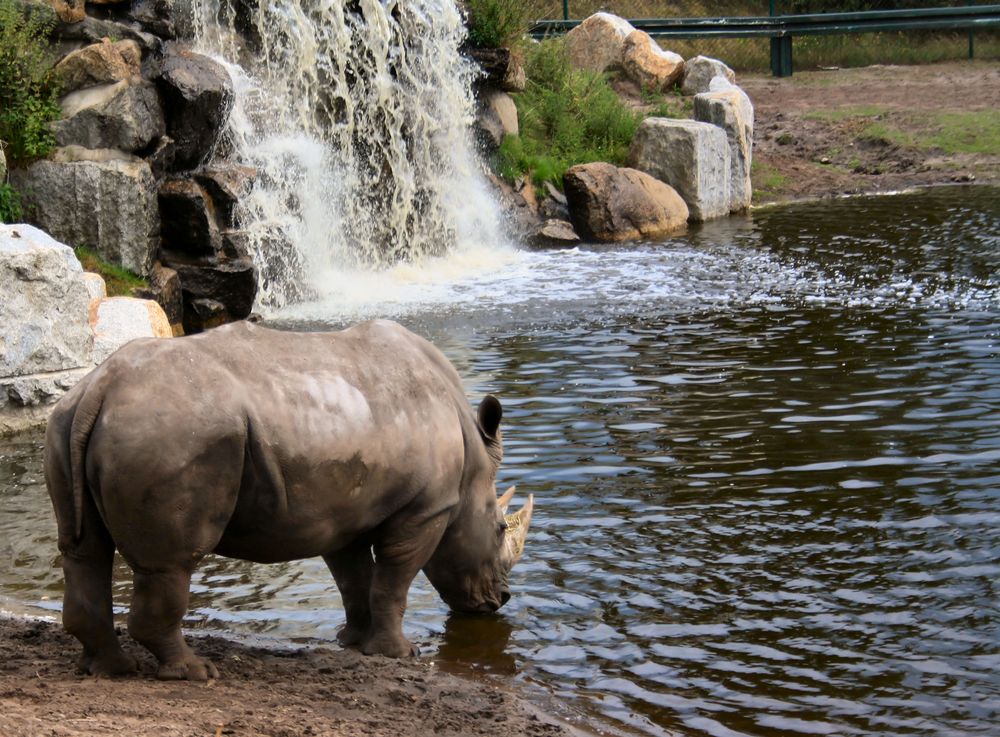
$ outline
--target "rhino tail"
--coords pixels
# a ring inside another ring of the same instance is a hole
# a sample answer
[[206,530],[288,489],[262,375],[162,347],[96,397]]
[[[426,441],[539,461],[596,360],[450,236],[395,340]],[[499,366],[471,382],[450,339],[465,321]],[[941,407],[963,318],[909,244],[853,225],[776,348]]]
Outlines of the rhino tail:
[[100,382],[95,382],[87,388],[79,402],[73,416],[69,436],[70,464],[70,474],[72,486],[72,517],[73,525],[72,541],[79,540],[82,533],[84,498],[86,491],[86,453],[91,433],[98,419],[104,398],[105,392]]

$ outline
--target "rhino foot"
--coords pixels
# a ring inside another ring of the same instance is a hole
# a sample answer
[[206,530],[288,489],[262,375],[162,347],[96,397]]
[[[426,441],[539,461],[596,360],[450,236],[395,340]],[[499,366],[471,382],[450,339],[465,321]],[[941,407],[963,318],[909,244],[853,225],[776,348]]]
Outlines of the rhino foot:
[[110,654],[92,655],[85,653],[81,656],[77,664],[79,670],[83,673],[98,677],[116,677],[134,674],[138,669],[137,661],[132,657],[119,650]]
[[351,647],[360,646],[364,640],[366,632],[366,628],[353,627],[345,624],[337,633],[336,638],[339,645],[346,648]]
[[364,655],[373,655],[377,654],[395,658],[414,657],[419,656],[419,649],[400,635],[371,635],[363,642],[361,649]]
[[159,667],[156,676],[158,680],[173,680],[206,681],[210,679],[217,679],[219,675],[217,668],[209,661],[193,655],[188,655],[183,660],[163,663]]

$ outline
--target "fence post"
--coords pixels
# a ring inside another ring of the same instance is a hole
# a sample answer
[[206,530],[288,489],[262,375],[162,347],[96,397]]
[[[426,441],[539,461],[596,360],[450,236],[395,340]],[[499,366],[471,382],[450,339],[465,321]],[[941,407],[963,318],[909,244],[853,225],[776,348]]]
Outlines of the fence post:
[[[777,36],[770,39],[770,51],[772,76],[779,77],[793,76],[792,54],[792,36]],[[769,12],[772,17],[776,15],[776,0],[769,0]]]
[[563,0],[562,7],[563,5],[563,20],[569,20],[569,0]]

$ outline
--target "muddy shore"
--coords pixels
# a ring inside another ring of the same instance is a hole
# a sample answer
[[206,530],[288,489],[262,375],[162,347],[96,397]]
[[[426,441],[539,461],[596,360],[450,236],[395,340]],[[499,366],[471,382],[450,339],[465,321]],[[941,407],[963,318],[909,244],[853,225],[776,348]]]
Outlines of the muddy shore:
[[566,727],[526,705],[512,690],[484,680],[471,680],[439,671],[430,657],[402,660],[365,656],[335,646],[284,650],[256,647],[213,636],[193,638],[194,649],[213,660],[220,672],[220,679],[208,683],[160,682],[153,677],[153,658],[125,636],[122,645],[139,659],[143,672],[129,678],[109,680],[80,676],[75,669],[78,644],[53,622],[0,617],[0,737],[79,737],[83,735],[155,735],[159,737],[217,737],[221,735],[288,737],[310,735],[388,737],[398,735],[520,735],[552,737],[572,734]]

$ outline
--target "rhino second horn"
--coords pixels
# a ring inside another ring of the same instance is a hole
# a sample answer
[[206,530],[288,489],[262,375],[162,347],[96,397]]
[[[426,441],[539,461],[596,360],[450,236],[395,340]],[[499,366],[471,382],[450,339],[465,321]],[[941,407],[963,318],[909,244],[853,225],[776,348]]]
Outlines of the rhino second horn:
[[516,490],[516,486],[511,486],[497,501],[497,506],[501,509],[501,514],[506,515],[508,506]]
[[523,552],[533,510],[533,495],[529,495],[528,501],[518,512],[505,516],[505,520],[508,525],[504,540],[503,560],[508,572],[519,560]]

